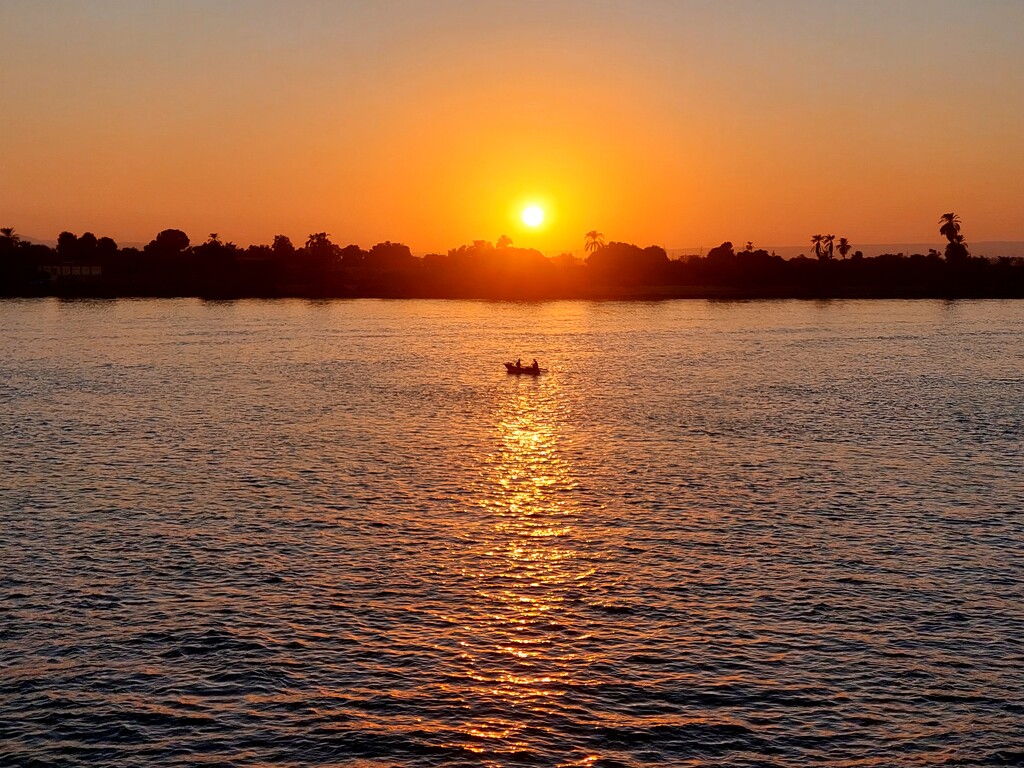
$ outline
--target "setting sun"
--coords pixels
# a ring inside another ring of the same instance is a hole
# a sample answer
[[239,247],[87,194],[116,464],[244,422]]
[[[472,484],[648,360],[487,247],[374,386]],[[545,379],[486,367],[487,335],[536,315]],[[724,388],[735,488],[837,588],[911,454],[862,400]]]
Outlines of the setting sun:
[[525,208],[522,213],[522,220],[524,224],[530,227],[537,227],[544,221],[544,211],[538,206],[532,205]]

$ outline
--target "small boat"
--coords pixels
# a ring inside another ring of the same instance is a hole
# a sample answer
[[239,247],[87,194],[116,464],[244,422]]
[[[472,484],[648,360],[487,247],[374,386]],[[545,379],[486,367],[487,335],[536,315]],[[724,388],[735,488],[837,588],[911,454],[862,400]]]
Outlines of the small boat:
[[511,362],[504,362],[508,374],[515,374],[538,375],[545,369],[535,368],[532,366],[524,366]]

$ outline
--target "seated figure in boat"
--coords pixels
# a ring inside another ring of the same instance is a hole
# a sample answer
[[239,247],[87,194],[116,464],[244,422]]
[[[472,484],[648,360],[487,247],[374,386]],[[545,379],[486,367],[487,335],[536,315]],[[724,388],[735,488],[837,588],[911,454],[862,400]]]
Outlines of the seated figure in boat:
[[517,358],[515,365],[518,368],[522,367],[521,366],[521,358]]
[[[532,369],[536,372],[539,372],[539,365],[537,360],[533,359],[532,365]],[[518,365],[518,360],[517,363]]]

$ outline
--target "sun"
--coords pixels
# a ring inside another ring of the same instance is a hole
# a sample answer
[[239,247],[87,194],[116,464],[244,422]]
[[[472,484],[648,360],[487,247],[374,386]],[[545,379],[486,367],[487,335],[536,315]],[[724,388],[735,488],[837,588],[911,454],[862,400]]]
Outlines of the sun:
[[523,223],[529,227],[534,228],[540,226],[544,219],[544,212],[538,205],[530,205],[523,210],[521,216]]

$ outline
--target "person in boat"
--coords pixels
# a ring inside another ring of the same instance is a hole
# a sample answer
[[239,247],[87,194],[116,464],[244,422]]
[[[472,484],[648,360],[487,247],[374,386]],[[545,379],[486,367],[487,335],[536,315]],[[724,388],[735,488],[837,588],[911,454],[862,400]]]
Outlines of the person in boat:
[[539,365],[537,360],[533,359],[532,365],[532,369],[536,372],[539,372]]
[[515,365],[516,368],[521,368],[521,358],[517,358]]

